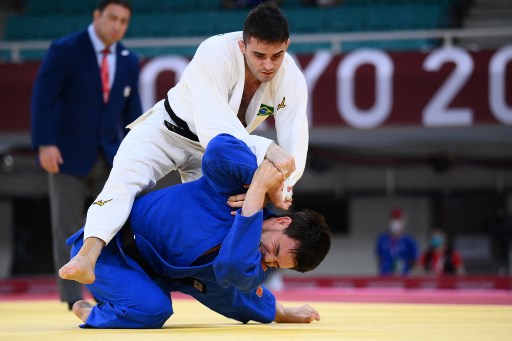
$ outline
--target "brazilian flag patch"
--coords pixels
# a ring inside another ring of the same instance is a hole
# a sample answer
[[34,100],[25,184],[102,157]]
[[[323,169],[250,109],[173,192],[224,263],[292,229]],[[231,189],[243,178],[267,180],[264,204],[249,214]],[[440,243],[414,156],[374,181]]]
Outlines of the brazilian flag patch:
[[263,104],[261,104],[261,105],[258,112],[258,116],[268,116],[273,115],[274,111],[274,108],[270,106]]

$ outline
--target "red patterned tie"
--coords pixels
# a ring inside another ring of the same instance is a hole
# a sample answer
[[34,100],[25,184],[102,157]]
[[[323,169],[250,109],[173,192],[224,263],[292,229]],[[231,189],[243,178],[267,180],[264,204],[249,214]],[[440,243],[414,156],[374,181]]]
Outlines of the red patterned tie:
[[105,103],[107,103],[109,98],[109,93],[110,89],[109,82],[109,68],[108,64],[107,57],[110,52],[108,49],[106,49],[102,51],[103,56],[100,71],[102,83],[103,98]]

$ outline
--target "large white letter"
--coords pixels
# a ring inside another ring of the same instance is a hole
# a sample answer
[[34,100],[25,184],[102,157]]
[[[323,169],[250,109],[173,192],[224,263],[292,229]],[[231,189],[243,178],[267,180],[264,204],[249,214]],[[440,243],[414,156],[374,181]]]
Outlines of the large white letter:
[[[313,93],[316,86],[318,80],[325,70],[331,61],[333,57],[332,53],[328,51],[320,51],[315,54],[313,58],[306,67],[302,69],[307,84],[308,94],[308,107],[307,111],[308,121],[311,127],[312,126],[313,104]],[[293,54],[293,56],[299,68],[302,68]]]
[[[489,103],[492,111],[497,120],[506,125],[512,125],[512,106],[507,106],[506,97],[507,84],[506,75],[506,66],[512,59],[512,46],[505,46],[496,51],[490,62],[489,69]],[[509,86],[508,90],[512,92],[512,80],[509,80],[508,84]]]
[[[361,49],[350,53],[343,59],[338,68],[337,73],[338,83],[339,81],[337,101],[338,108],[342,117],[347,123],[356,128],[367,129],[374,128],[378,126],[387,119],[392,108],[393,84],[393,76],[394,66],[390,57],[385,53],[379,50],[371,49]],[[362,110],[356,107],[355,98],[355,74],[358,68],[365,64],[370,64],[374,66],[376,71],[375,96],[376,98],[374,105],[367,110]]]
[[439,71],[445,63],[452,62],[456,65],[452,73],[447,79],[424,109],[423,114],[423,124],[428,127],[443,126],[468,126],[472,124],[473,118],[473,111],[469,108],[449,108],[450,103],[464,85],[473,71],[473,61],[468,52],[463,49],[455,47],[437,49],[425,59],[423,66],[426,71]]

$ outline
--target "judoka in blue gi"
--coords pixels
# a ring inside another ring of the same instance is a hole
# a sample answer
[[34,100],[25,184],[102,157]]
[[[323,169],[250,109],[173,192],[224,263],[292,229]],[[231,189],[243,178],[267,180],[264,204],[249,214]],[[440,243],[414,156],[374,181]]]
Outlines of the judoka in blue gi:
[[[319,313],[309,305],[286,308],[276,301],[274,295],[262,284],[274,268],[289,268],[302,272],[313,270],[324,258],[330,248],[330,232],[323,216],[308,210],[278,216],[264,207],[268,199],[275,203],[281,197],[285,177],[266,159],[258,168],[255,155],[245,143],[227,134],[221,134],[210,141],[203,158],[203,177],[195,181],[151,192],[138,198],[134,203],[128,223],[103,250],[95,265],[95,278],[87,286],[99,303],[94,306],[85,301],[77,301],[72,310],[84,323],[81,327],[108,328],[160,328],[173,313],[171,292],[180,292],[190,295],[209,308],[225,316],[245,323],[251,320],[264,323],[277,322],[299,322],[308,323],[319,319]],[[226,202],[229,197],[247,191],[243,205],[234,215]],[[67,240],[72,246],[71,257],[75,257],[83,244],[83,228]]]

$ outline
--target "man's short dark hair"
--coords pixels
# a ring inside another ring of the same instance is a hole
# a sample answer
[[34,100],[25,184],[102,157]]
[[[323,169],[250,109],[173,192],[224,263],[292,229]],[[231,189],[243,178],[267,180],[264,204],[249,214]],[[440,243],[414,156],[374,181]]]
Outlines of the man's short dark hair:
[[286,42],[289,38],[288,20],[277,6],[271,3],[262,3],[252,9],[246,17],[243,29],[243,39],[246,44],[252,36],[253,37],[265,42],[273,44]]
[[95,8],[101,12],[109,5],[112,4],[116,4],[122,6],[126,8],[132,13],[132,8],[131,4],[129,0],[100,0]]
[[313,210],[304,210],[302,211],[284,215],[290,217],[292,221],[288,227],[282,232],[289,237],[295,240],[299,243],[295,249],[291,250],[295,255],[295,266],[291,269],[301,272],[306,272],[315,269],[323,260],[327,254],[330,248],[331,242],[330,230],[323,215]]

